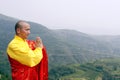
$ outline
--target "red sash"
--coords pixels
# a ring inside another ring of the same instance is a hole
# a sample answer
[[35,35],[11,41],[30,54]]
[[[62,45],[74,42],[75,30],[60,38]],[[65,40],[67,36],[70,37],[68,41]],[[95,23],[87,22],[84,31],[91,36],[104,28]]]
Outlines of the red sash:
[[[13,59],[8,56],[9,61],[11,66],[12,72],[12,80],[48,80],[48,58],[47,53],[45,47],[42,49],[43,57],[43,58],[39,64],[33,67],[29,67],[24,65]],[[27,41],[31,49],[34,50],[35,49],[34,46],[35,42],[30,40]]]

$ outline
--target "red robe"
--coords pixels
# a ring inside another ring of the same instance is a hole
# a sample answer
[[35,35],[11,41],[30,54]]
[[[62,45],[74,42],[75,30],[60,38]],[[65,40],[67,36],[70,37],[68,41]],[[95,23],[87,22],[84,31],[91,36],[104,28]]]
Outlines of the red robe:
[[[42,49],[43,57],[43,58],[39,64],[33,67],[29,67],[20,63],[17,61],[13,59],[8,56],[9,61],[11,66],[12,72],[12,80],[48,80],[48,58],[47,53],[45,47]],[[35,49],[34,46],[35,42],[30,40],[27,41],[31,49],[34,50]]]

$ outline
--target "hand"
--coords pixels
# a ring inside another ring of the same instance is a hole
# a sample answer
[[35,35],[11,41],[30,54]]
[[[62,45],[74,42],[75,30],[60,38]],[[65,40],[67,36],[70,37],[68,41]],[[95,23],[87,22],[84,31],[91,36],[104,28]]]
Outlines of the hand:
[[43,44],[41,38],[40,37],[36,37],[35,43],[35,47],[38,47],[43,48]]

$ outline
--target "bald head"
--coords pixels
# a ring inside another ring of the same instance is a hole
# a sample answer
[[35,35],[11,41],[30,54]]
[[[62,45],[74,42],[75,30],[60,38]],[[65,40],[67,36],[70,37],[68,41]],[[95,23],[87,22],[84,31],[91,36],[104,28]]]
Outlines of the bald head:
[[18,21],[15,26],[15,30],[16,34],[17,35],[22,38],[25,39],[27,38],[30,33],[30,24],[25,21]]
[[21,20],[19,21],[15,24],[15,30],[16,34],[18,34],[17,31],[18,28],[22,29],[23,27],[27,25],[30,26],[26,21]]

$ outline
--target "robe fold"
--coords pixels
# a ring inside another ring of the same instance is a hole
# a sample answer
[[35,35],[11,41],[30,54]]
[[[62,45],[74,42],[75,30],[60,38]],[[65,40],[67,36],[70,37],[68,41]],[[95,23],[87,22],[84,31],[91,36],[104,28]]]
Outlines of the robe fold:
[[[36,65],[32,67],[30,67],[26,65],[22,64],[19,62],[13,59],[8,55],[8,58],[11,66],[12,76],[12,80],[48,80],[48,59],[47,52],[45,47],[43,47],[42,51],[43,57],[39,64]],[[27,42],[30,48],[33,50],[35,49],[34,44],[35,46],[35,42],[31,40],[27,40]]]

